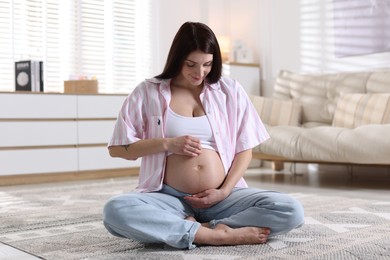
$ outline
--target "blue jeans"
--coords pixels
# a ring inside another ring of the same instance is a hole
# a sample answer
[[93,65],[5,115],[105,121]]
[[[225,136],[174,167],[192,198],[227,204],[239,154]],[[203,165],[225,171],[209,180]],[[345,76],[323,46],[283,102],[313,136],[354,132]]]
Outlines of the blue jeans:
[[[129,193],[116,196],[112,198],[106,203],[103,213],[103,221],[105,226],[110,233],[116,236],[134,239],[146,243],[165,243],[176,248],[195,248],[193,242],[200,223],[209,223],[212,229],[218,224],[222,223],[233,228],[250,226],[257,227],[268,227],[271,231],[270,236],[283,234],[304,224],[304,214],[302,205],[296,200],[285,194],[276,192],[250,188],[234,188],[230,195],[225,199],[212,207],[205,209],[192,208],[182,197],[188,195],[174,189],[168,185],[164,185],[161,191],[146,193]],[[184,220],[188,216],[193,216],[198,222]]]

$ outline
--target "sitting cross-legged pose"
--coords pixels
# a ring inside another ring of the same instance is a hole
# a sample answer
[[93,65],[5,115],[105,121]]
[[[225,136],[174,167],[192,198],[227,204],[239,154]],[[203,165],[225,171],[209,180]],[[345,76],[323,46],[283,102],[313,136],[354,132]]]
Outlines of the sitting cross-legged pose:
[[138,186],[135,191],[113,197],[106,203],[103,213],[104,225],[111,234],[147,243],[164,243],[176,248],[194,248],[198,245],[232,245],[265,243],[268,237],[285,233],[302,225],[305,220],[302,205],[290,196],[278,192],[249,188],[243,178],[252,157],[252,148],[270,138],[256,111],[242,87],[236,80],[221,76],[222,64],[220,49],[215,35],[209,27],[202,23],[186,22],[181,26],[174,39],[163,72],[159,75],[140,83],[126,99],[119,113],[111,140],[108,145],[110,156],[133,160],[142,157]]

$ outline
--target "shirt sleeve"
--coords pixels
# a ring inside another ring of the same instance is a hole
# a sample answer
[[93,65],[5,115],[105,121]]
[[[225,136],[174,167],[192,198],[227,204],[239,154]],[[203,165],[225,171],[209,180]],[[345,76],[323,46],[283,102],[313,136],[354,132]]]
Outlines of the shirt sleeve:
[[236,147],[235,152],[236,154],[243,151],[250,149],[260,144],[266,140],[270,137],[266,129],[257,112],[244,89],[236,80],[236,97],[237,107],[236,114],[237,112],[236,120],[237,118],[236,131]]
[[143,121],[142,92],[139,85],[125,100],[119,112],[114,128],[112,136],[107,146],[127,145],[137,141],[143,138],[144,120]]

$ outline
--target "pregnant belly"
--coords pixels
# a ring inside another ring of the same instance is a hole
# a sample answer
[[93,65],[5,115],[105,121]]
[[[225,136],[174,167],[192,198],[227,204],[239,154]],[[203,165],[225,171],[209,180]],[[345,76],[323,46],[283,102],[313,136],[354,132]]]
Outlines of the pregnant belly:
[[180,191],[187,193],[194,194],[208,189],[217,188],[223,183],[225,176],[223,165],[221,160],[217,152],[209,149],[203,149],[201,154],[196,157],[192,157],[173,154],[167,157],[167,160],[164,179],[164,183]]

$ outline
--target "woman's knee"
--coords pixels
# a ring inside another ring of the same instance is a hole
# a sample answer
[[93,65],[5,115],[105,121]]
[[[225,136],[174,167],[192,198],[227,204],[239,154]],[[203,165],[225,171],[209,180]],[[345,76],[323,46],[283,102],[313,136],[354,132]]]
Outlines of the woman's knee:
[[119,207],[120,207],[119,204],[121,204],[120,199],[119,201],[117,197],[112,197],[114,198],[109,199],[104,206],[103,211],[103,220],[105,221],[106,219],[111,217],[114,212],[116,212]]
[[103,209],[103,221],[108,222],[117,220],[123,214],[128,215],[132,210],[133,212],[134,207],[144,204],[145,204],[143,201],[136,196],[134,196],[131,194],[126,194],[124,195],[119,195],[112,198],[107,201]]
[[129,237],[125,229],[129,226],[134,222],[132,216],[134,216],[133,212],[136,210],[135,207],[145,204],[138,196],[130,194],[126,194],[122,195],[119,195],[112,198],[107,201],[103,209],[103,223],[106,228],[112,235],[122,237]]
[[302,226],[304,223],[304,210],[302,205],[298,200],[291,197],[290,196],[290,200],[288,204],[289,210],[288,214],[287,215],[287,225],[292,229]]
[[303,225],[304,221],[304,210],[302,204],[298,200],[294,198],[289,195],[281,193],[272,194],[268,199],[268,205],[269,209],[273,211],[276,216],[280,219],[283,219],[283,221],[285,228],[290,230],[299,227]]

